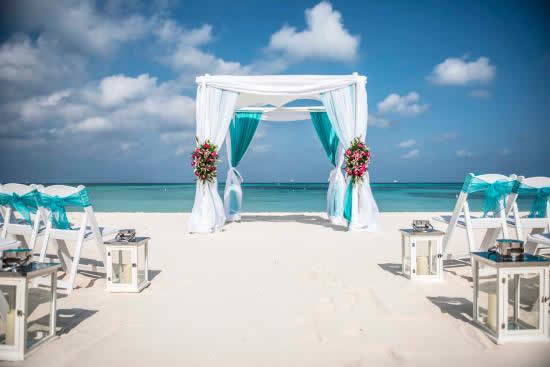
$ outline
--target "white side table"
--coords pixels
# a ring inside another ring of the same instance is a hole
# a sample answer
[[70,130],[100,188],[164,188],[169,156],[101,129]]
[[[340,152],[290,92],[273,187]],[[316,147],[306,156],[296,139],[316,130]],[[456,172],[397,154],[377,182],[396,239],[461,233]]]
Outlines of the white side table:
[[412,229],[400,229],[402,240],[402,271],[403,275],[412,280],[434,280],[443,281],[442,241],[445,232],[435,230],[428,232],[417,232]]

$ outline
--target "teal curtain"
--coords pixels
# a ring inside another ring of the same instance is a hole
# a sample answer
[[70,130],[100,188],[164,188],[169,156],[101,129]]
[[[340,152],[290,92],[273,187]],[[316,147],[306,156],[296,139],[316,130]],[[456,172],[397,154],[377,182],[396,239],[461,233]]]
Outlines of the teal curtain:
[[242,177],[236,168],[244,156],[253,138],[259,124],[262,114],[261,112],[237,112],[229,127],[229,135],[226,141],[227,147],[227,153],[230,167],[227,174],[224,196],[224,205],[226,217],[230,220],[239,219],[242,205],[242,190],[241,185],[242,181]]
[[350,180],[346,190],[344,202],[344,208],[343,215],[344,217],[348,222],[351,221],[352,215],[352,204],[353,184],[351,180]]
[[543,187],[537,188],[533,187],[523,184],[522,183],[519,190],[520,194],[534,194],[535,196],[528,218],[543,218],[547,216],[547,206],[548,200],[550,196],[550,187]]
[[472,174],[469,174],[466,178],[462,188],[462,192],[471,193],[484,191],[486,196],[483,207],[483,216],[486,217],[489,211],[496,215],[500,210],[500,203],[504,203],[506,196],[513,192],[517,192],[519,188],[519,182],[515,180],[498,180],[493,183],[489,183],[476,177]]
[[87,189],[83,189],[76,193],[65,197],[51,196],[44,193],[39,193],[40,206],[41,205],[50,211],[50,218],[53,228],[60,229],[72,229],[66,214],[66,206],[81,207],[86,207],[91,205],[88,194]]
[[[4,193],[0,193],[0,206],[10,206],[14,210],[18,212],[28,224],[32,224],[31,219],[31,212],[32,214],[36,213],[39,204],[38,191],[34,190],[23,195],[19,195],[15,193],[9,194]],[[4,219],[9,221],[9,218]]]
[[237,112],[234,119],[230,124],[229,130],[231,139],[231,167],[237,167],[247,150],[252,140],[261,118],[262,112]]
[[310,112],[311,119],[313,123],[314,127],[319,138],[328,157],[333,165],[336,166],[337,151],[339,143],[339,140],[326,112]]
[[327,155],[332,164],[335,168],[331,172],[329,178],[329,187],[327,193],[327,214],[330,220],[335,224],[342,224],[342,219],[344,216],[345,180],[340,167],[343,162],[343,156],[342,147],[327,113],[325,112],[310,112],[311,119],[316,132]]

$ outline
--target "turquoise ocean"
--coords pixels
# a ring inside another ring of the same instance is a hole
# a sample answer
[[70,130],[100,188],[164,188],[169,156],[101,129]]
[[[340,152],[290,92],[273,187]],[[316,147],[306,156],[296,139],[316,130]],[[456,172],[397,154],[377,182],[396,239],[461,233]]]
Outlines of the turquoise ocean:
[[[185,183],[183,184],[86,184],[95,211],[102,212],[190,212],[194,201],[195,183]],[[326,210],[326,201],[327,183],[244,183],[243,188],[243,212],[321,212]],[[381,212],[413,212],[452,211],[463,183],[371,183],[373,194]],[[471,210],[478,211],[482,208],[483,199],[481,195],[472,194]],[[521,210],[529,210],[533,197],[522,197],[518,200]],[[222,196],[224,184],[218,185]]]

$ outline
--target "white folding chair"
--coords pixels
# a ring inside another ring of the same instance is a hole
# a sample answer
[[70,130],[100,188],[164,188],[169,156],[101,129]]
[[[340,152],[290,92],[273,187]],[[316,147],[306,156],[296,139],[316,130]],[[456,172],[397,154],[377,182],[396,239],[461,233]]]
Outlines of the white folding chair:
[[[64,288],[70,294],[74,288],[77,270],[105,271],[105,260],[104,237],[117,233],[117,229],[109,229],[98,226],[93,209],[89,202],[86,188],[81,185],[76,187],[61,185],[53,185],[46,187],[39,187],[41,204],[47,212],[48,218],[43,243],[40,254],[40,261],[45,262],[47,248],[51,239],[56,245],[56,252],[65,271],[68,275],[68,279],[58,281],[58,288]],[[84,266],[80,264],[82,247],[85,241],[95,240],[99,255],[99,260],[104,266]],[[66,221],[66,207],[83,207],[84,214],[79,227],[74,227],[68,222],[60,221],[60,215],[65,215]],[[67,240],[76,241],[72,258],[66,244]]]
[[16,183],[10,183],[0,186],[0,200],[4,199],[3,211],[4,223],[0,235],[1,239],[19,236],[24,240],[22,244],[28,248],[34,249],[38,237],[46,227],[42,224],[44,216],[43,212],[39,207],[36,197],[35,187]]
[[523,230],[532,230],[533,234],[545,232],[550,232],[550,201],[548,195],[550,191],[550,177],[532,177],[523,179],[519,191],[519,197],[525,194],[535,194],[535,199],[528,214],[522,216],[519,211],[516,201],[513,206],[512,217],[507,222],[515,228],[518,239],[523,239],[525,234]]
[[550,249],[550,232],[548,233],[527,234],[527,243],[533,243],[537,244],[533,252],[534,255],[539,255],[539,252],[542,250]]
[[[486,174],[476,176],[470,172],[466,177],[461,191],[459,195],[453,212],[451,216],[439,216],[434,218],[434,220],[447,224],[447,229],[442,242],[443,250],[443,254],[448,259],[452,258],[469,257],[471,252],[481,249],[488,249],[496,240],[501,232],[504,237],[508,237],[508,233],[506,219],[517,197],[517,189],[524,177],[513,175],[509,177],[498,174]],[[496,209],[485,213],[481,216],[471,216],[470,207],[468,201],[469,193],[478,192],[484,192],[486,197],[485,202],[489,199],[489,190],[493,190],[503,183],[506,187],[507,191],[503,198],[499,199],[496,205]],[[468,243],[468,247],[467,251],[453,254],[449,253],[449,242],[456,227],[466,229]],[[474,233],[474,229],[487,229],[481,245],[478,247],[475,242]]]

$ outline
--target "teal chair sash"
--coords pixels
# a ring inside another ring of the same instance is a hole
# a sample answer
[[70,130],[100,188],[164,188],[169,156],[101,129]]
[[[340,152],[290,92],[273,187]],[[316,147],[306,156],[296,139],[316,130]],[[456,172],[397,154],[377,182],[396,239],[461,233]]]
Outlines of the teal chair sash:
[[520,188],[520,194],[525,193],[535,193],[535,199],[533,202],[528,218],[543,218],[547,216],[547,203],[550,196],[550,187],[545,187],[537,188],[522,184]]
[[76,193],[65,197],[60,197],[56,195],[52,196],[44,193],[39,193],[41,205],[50,211],[52,226],[57,229],[72,229],[66,214],[66,206],[83,207],[87,207],[91,205],[87,190],[83,189]]
[[11,195],[4,193],[0,193],[0,205],[5,206],[10,206],[16,211],[20,213],[23,218],[28,224],[32,224],[31,219],[31,212],[32,214],[36,213],[38,206],[38,194],[37,190],[33,190],[23,195],[19,195],[13,192]]
[[487,216],[488,212],[492,212],[495,216],[501,209],[499,204],[504,202],[507,195],[513,192],[517,192],[519,188],[519,182],[515,180],[507,181],[509,180],[498,180],[491,184],[472,175],[468,175],[461,190],[466,193],[471,193],[485,191],[486,196],[483,207],[483,217]]

